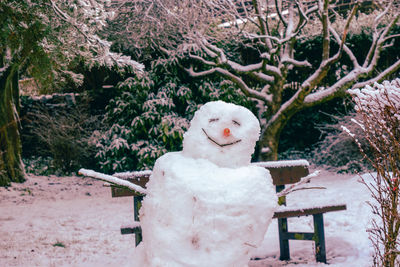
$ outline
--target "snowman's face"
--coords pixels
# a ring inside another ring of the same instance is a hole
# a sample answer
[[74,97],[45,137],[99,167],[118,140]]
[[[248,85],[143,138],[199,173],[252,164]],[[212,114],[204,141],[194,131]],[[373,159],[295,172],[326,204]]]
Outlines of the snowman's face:
[[254,151],[255,144],[258,139],[260,131],[259,123],[257,119],[250,111],[243,107],[219,101],[207,103],[196,112],[189,129],[184,136],[184,146],[183,150],[185,154],[195,158],[202,158],[207,159],[220,166],[225,167],[233,167],[245,165],[250,163],[251,155]]
[[234,145],[242,141],[243,129],[241,126],[242,125],[239,119],[235,118],[230,118],[230,116],[226,117],[227,116],[217,116],[219,117],[210,118],[207,125],[202,128],[203,133],[205,134],[210,142],[222,148],[223,147]]

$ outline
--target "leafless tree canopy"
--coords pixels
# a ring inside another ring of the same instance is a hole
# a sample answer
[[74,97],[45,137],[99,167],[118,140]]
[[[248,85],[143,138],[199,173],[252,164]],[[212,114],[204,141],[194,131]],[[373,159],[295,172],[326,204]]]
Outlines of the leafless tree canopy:
[[[307,0],[279,1],[245,0],[145,0],[141,1],[120,1],[119,18],[126,18],[126,38],[140,38],[138,45],[146,46],[154,45],[168,54],[173,52],[184,53],[197,63],[202,63],[202,68],[188,66],[187,72],[194,77],[201,77],[216,73],[235,83],[245,95],[259,103],[259,117],[262,122],[263,130],[261,144],[266,155],[263,159],[276,159],[279,135],[289,119],[300,110],[322,103],[334,98],[344,96],[348,88],[359,88],[376,81],[380,81],[400,68],[400,58],[395,59],[391,66],[379,73],[376,70],[381,51],[393,44],[393,40],[400,36],[391,34],[399,19],[398,9],[393,1],[353,1]],[[358,58],[346,42],[346,38],[360,8],[369,8],[375,15],[370,24],[372,43],[367,54],[363,59]],[[295,43],[311,34],[322,36],[322,45],[319,66],[312,66],[308,59],[300,60],[296,57]],[[230,56],[230,51],[223,47],[221,40],[234,40],[258,47],[258,60],[251,64],[245,64]],[[324,79],[332,68],[337,68],[342,54],[351,60],[351,66],[332,84],[323,84]],[[294,69],[299,71],[315,69],[307,78],[288,79],[288,74]],[[284,91],[289,88],[293,91],[289,100],[283,99]],[[133,18],[131,10],[141,15]],[[127,23],[133,19],[135,23]]]

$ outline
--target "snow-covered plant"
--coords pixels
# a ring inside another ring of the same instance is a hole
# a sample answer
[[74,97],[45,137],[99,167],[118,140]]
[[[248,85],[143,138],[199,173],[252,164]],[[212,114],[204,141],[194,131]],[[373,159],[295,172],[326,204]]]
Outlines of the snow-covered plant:
[[[362,116],[354,111],[348,113],[350,114],[339,116],[332,116],[334,122],[317,126],[324,138],[316,144],[311,152],[311,156],[310,161],[327,169],[333,171],[340,173],[353,173],[370,171],[371,169],[369,162],[365,162],[362,155],[359,150],[359,144],[362,147],[364,152],[370,155],[370,151],[368,143],[361,128],[352,122],[353,119],[359,120]],[[353,134],[357,135],[358,141],[358,145],[352,137],[342,130],[342,126],[348,128]]]
[[[40,144],[37,148],[35,155],[27,161],[31,164],[30,169],[59,175],[70,174],[82,167],[93,168],[94,167],[95,144],[88,143],[92,133],[96,129],[101,128],[99,115],[91,115],[89,112],[89,99],[82,99],[74,106],[66,108],[61,108],[53,110],[39,109],[33,110],[25,117],[32,122],[26,127],[30,129],[30,140],[34,140]],[[45,163],[49,163],[46,169],[40,170]],[[36,157],[41,155],[43,157]]]
[[182,146],[183,134],[189,126],[189,120],[200,105],[212,100],[221,99],[251,107],[253,103],[244,101],[244,96],[230,83],[219,83],[211,80],[195,81],[188,79],[187,75],[174,60],[159,60],[154,63],[151,71],[139,77],[129,78],[118,85],[119,96],[111,100],[107,108],[106,121],[112,126],[105,132],[97,132],[92,139],[97,143],[98,151],[96,157],[100,162],[102,171],[108,173],[131,170],[147,169],[152,168],[154,163],[157,158],[169,151],[181,150]]
[[[372,182],[363,181],[369,190],[374,201],[368,202],[375,216],[372,220],[372,226],[369,230],[371,240],[375,250],[374,257],[374,266],[388,266],[392,267],[400,265],[398,257],[400,250],[399,234],[400,228],[399,198],[400,174],[400,78],[391,82],[385,81],[381,84],[376,83],[372,86],[367,86],[362,89],[351,90],[356,104],[356,109],[362,118],[352,121],[361,128],[364,135],[373,152],[372,156],[367,155],[360,145],[360,149],[376,171],[377,173]],[[348,128],[344,127],[342,128],[357,141],[357,136],[352,133]]]

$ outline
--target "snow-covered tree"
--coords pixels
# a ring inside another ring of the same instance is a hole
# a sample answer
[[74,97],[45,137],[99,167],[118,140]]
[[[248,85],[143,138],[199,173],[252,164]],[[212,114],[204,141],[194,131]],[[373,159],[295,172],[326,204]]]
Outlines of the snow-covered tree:
[[[196,63],[197,67],[187,66],[187,71],[194,77],[204,77],[211,74],[218,74],[235,83],[246,96],[258,102],[259,112],[258,116],[262,123],[261,149],[261,160],[277,159],[280,134],[291,117],[300,111],[345,95],[348,88],[358,88],[383,79],[396,72],[400,67],[399,55],[393,55],[388,68],[378,69],[378,62],[382,52],[391,45],[399,35],[392,32],[399,20],[398,8],[393,7],[393,1],[375,1],[369,23],[363,25],[362,31],[372,36],[369,47],[363,47],[367,53],[359,53],[345,41],[349,31],[356,26],[364,15],[357,12],[364,1],[352,1],[341,7],[338,1],[323,0],[313,1],[298,0],[282,1],[254,0],[250,1],[214,0],[186,0],[182,1],[166,0],[144,0],[135,2],[129,6],[125,2],[121,0],[121,7],[127,8],[132,12],[139,9],[144,21],[152,21],[156,27],[175,29],[175,37],[163,42],[158,38],[163,34],[158,31],[146,31],[134,32],[127,19],[127,35],[146,37],[140,40],[159,41],[161,49],[185,53]],[[321,48],[318,56],[296,53],[296,46],[309,35],[321,35]],[[242,57],[238,58],[234,47],[225,44],[230,41],[239,42],[250,54],[242,53]],[[351,63],[343,69],[339,62],[343,57]],[[326,78],[333,73],[337,75],[337,79],[332,82]],[[128,17],[130,12],[125,12],[123,16]],[[349,11],[342,17],[344,10]],[[310,60],[317,58],[317,62]]]
[[33,77],[44,87],[68,79],[78,83],[82,81],[82,77],[68,70],[68,65],[78,57],[85,60],[88,65],[116,65],[122,68],[141,69],[142,66],[128,57],[110,52],[110,43],[100,38],[96,32],[106,25],[106,20],[112,16],[111,12],[106,12],[104,7],[109,4],[110,0],[29,0],[25,1],[13,0],[5,0],[0,2],[0,185],[7,185],[11,181],[19,182],[24,180],[24,170],[21,161],[21,144],[19,134],[19,97],[18,76],[23,71]]

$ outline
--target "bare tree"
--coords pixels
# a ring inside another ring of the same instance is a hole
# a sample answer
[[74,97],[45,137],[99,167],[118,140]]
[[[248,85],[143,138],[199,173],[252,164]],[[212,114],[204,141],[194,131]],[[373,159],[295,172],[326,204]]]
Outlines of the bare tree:
[[[392,33],[399,19],[398,9],[394,8],[394,0],[373,1],[371,21],[365,25],[373,38],[368,52],[361,58],[346,40],[349,30],[356,25],[359,14],[357,9],[372,1],[306,0],[139,0],[132,1],[120,0],[116,9],[117,14],[115,22],[119,26],[118,36],[125,39],[126,46],[138,49],[152,47],[168,55],[179,53],[189,56],[193,66],[186,65],[187,72],[193,77],[204,77],[210,75],[220,75],[236,84],[245,95],[258,103],[258,116],[262,123],[261,152],[261,160],[276,160],[277,156],[280,134],[292,116],[302,110],[345,95],[348,88],[359,88],[376,81],[380,81],[394,73],[400,68],[400,59],[398,54],[392,58],[391,65],[383,70],[377,70],[380,55],[400,35]],[[297,44],[309,36],[310,32],[320,34],[322,43],[317,63],[311,61],[312,55],[299,55],[295,49]],[[229,47],[228,42],[240,43],[251,48],[254,53],[252,60],[242,60]],[[340,58],[345,58],[351,63],[346,70],[341,70]],[[329,74],[339,72],[336,82],[328,82]],[[342,16],[347,9],[347,16]]]
[[[227,55],[229,53],[217,44],[209,33],[197,34],[192,36],[192,45],[202,51],[196,53],[190,52],[190,57],[203,63],[204,67],[195,69],[191,67],[186,70],[194,77],[202,77],[213,73],[217,73],[237,84],[245,95],[257,101],[260,109],[259,116],[264,123],[261,140],[262,152],[261,156],[262,160],[276,160],[280,134],[286,124],[293,115],[302,110],[328,101],[337,97],[343,97],[349,88],[359,88],[376,81],[380,81],[400,68],[400,60],[398,56],[391,66],[379,73],[376,70],[381,52],[399,35],[390,34],[399,19],[399,13],[393,13],[393,1],[389,2],[384,10],[380,10],[372,24],[372,43],[366,56],[363,60],[357,58],[351,48],[346,43],[347,32],[357,12],[359,3],[352,5],[347,17],[340,31],[333,26],[333,22],[339,15],[336,11],[336,5],[329,0],[311,1],[274,1],[274,5],[270,5],[265,1],[251,1],[250,6],[245,6],[245,1],[222,1],[228,8],[224,10],[224,17],[228,14],[236,18],[218,26],[230,27],[224,31],[234,32],[261,48],[258,63],[243,65],[230,59]],[[295,45],[298,40],[304,37],[304,28],[312,21],[319,21],[314,26],[314,30],[318,30],[322,38],[321,60],[318,67],[306,79],[289,80],[288,75],[293,69],[301,72],[303,68],[312,68],[311,64],[305,59],[300,61],[296,55]],[[332,84],[325,84],[324,79],[339,60],[344,53],[353,63],[348,72]],[[288,100],[283,99],[284,91],[288,88],[296,89]],[[333,42],[337,48],[334,52]],[[237,9],[240,4],[243,9]]]

